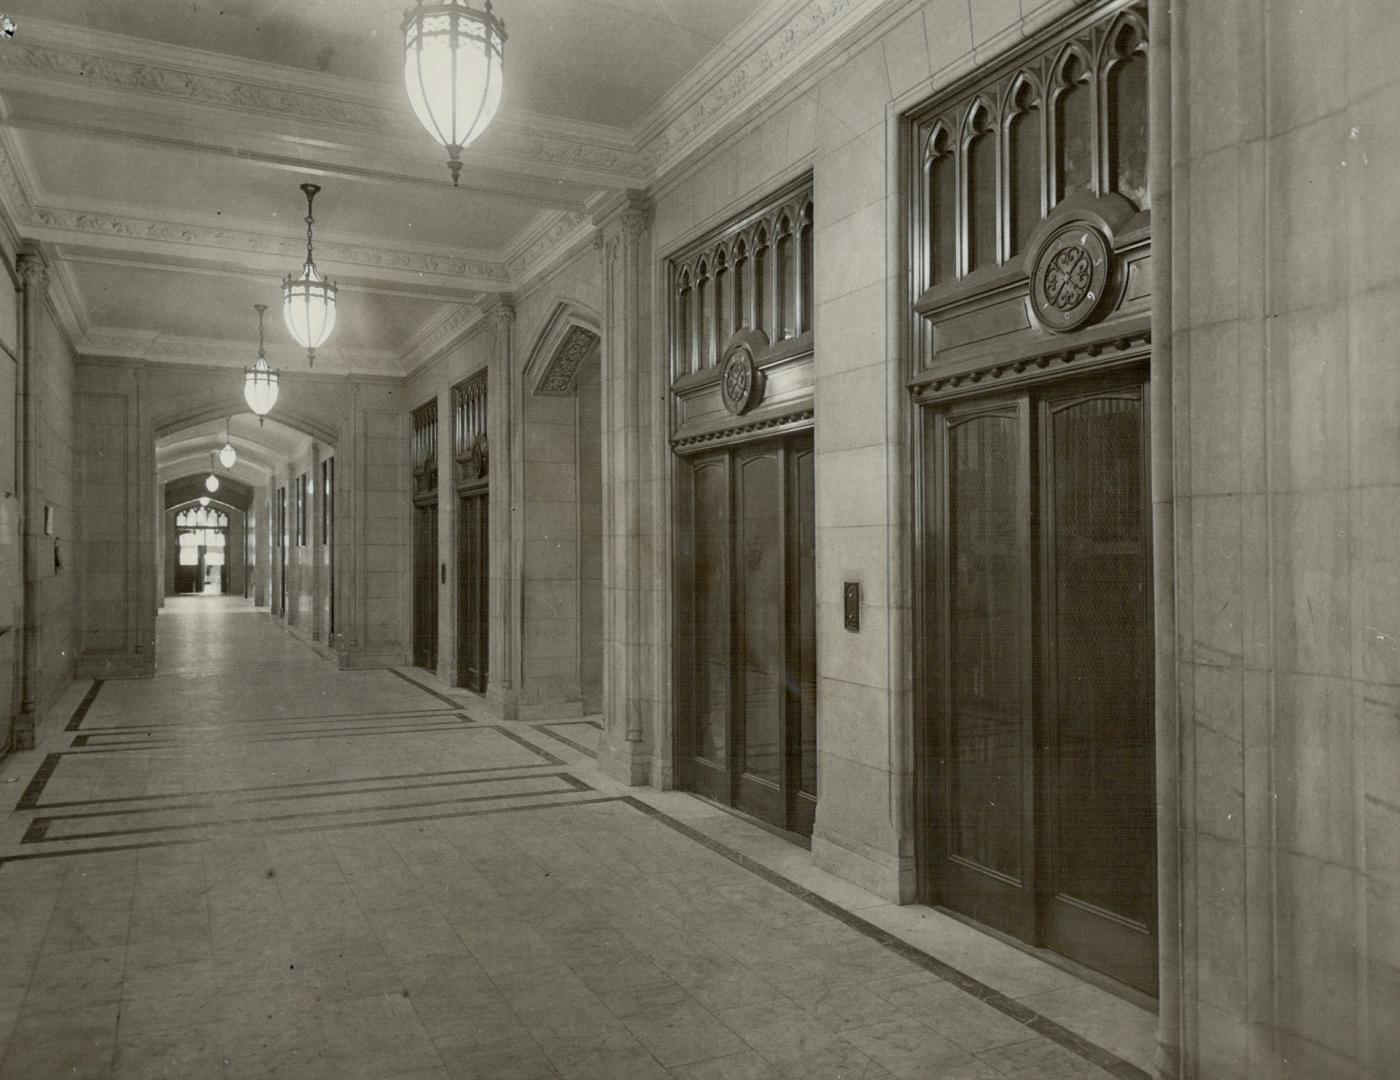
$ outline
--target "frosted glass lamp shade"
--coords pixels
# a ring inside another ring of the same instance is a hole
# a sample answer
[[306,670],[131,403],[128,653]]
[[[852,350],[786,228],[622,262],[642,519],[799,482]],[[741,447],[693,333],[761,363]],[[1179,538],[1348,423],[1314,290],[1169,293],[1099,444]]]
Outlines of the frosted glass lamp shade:
[[211,499],[207,496],[201,496],[199,499],[199,505],[202,507],[207,507],[210,503]]
[[288,276],[283,283],[284,316],[287,327],[293,338],[312,355],[329,337],[336,322],[336,285],[323,277],[313,263],[308,261],[303,267],[301,274],[295,278]]
[[219,452],[218,457],[220,464],[227,469],[231,469],[237,461],[237,455],[236,451],[229,442],[226,442]]
[[449,168],[456,186],[461,168],[460,153],[487,128],[499,108],[503,83],[504,23],[492,13],[489,1],[479,11],[461,0],[426,5],[422,0],[406,14],[403,26],[405,37],[405,84],[412,110],[430,135],[449,152]]
[[276,404],[279,394],[279,373],[270,369],[265,359],[261,355],[252,369],[245,369],[244,396],[251,411],[261,419],[267,415]]
[[219,490],[220,483],[218,477],[212,473],[206,478],[205,485],[206,490],[212,494]]

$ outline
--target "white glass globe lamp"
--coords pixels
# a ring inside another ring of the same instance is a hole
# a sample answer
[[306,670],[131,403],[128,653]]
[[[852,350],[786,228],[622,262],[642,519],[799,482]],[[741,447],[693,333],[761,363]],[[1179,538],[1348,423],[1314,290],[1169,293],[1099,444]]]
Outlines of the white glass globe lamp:
[[300,274],[296,276],[288,275],[283,281],[283,308],[286,325],[293,338],[307,350],[310,365],[314,366],[315,352],[329,337],[335,325],[337,286],[322,275],[314,263],[312,248],[312,203],[320,188],[313,184],[302,184],[301,189],[307,196],[307,257]]
[[404,82],[414,113],[431,136],[448,151],[448,165],[455,187],[462,169],[461,152],[484,132],[499,108],[503,84],[504,21],[495,16],[489,0],[478,10],[463,0],[429,3],[418,0],[416,7],[406,12],[402,27],[405,38]]
[[268,366],[265,355],[264,338],[264,314],[268,305],[256,304],[259,318],[259,344],[256,364],[251,368],[245,368],[244,397],[251,411],[258,416],[260,425],[277,402],[279,394],[279,373]]

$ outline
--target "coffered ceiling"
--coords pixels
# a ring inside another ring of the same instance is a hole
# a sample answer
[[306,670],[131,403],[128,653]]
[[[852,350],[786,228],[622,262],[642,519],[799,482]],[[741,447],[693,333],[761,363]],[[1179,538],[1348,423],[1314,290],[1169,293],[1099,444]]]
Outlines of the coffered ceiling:
[[267,303],[270,353],[283,367],[305,366],[281,324],[279,283],[305,256],[303,181],[322,185],[316,204],[316,262],[341,285],[337,331],[317,356],[317,370],[400,373],[467,326],[489,295],[519,288],[551,255],[588,236],[593,211],[618,192],[647,187],[663,158],[671,158],[726,109],[737,112],[799,49],[881,5],[879,0],[498,0],[508,33],[505,101],[490,130],[465,153],[460,189],[452,187],[442,151],[408,109],[401,78],[403,0],[6,0],[18,34],[0,45],[0,196],[21,237],[43,243],[54,267],[60,307],[83,353],[230,365],[248,363],[256,335],[255,302]]

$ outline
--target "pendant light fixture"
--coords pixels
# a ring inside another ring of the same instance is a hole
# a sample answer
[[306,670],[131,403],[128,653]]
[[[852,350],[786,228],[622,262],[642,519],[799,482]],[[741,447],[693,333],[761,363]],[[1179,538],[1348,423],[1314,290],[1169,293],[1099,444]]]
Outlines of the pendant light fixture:
[[259,319],[259,344],[256,364],[251,368],[245,368],[244,395],[250,409],[258,416],[261,427],[264,418],[276,404],[279,394],[279,372],[268,367],[265,355],[264,340],[264,314],[267,308],[266,304],[255,304]]
[[215,455],[211,452],[211,470],[210,475],[206,478],[204,486],[210,494],[216,493],[219,489],[220,483],[219,479],[215,473]]
[[479,10],[460,0],[426,4],[419,0],[415,8],[406,12],[402,27],[405,37],[405,84],[412,109],[431,136],[448,150],[448,166],[456,187],[461,170],[460,153],[486,129],[499,108],[503,84],[504,21],[494,16],[490,0]]
[[218,453],[219,462],[226,470],[232,468],[237,460],[236,451],[231,444],[230,429],[231,418],[226,418],[226,434],[225,443]]
[[201,508],[208,507],[211,501],[208,495],[199,497],[199,504]]
[[305,263],[299,276],[288,275],[283,282],[284,317],[289,331],[297,342],[307,349],[310,366],[314,366],[315,350],[327,340],[334,327],[336,315],[336,284],[324,278],[314,263],[312,248],[314,220],[312,206],[315,195],[321,190],[319,186],[307,183],[300,186],[307,199],[307,253]]

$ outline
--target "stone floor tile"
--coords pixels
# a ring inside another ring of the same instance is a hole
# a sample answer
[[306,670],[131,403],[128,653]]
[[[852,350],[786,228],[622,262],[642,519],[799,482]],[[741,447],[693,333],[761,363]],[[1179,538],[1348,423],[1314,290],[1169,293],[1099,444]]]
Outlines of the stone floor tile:
[[58,1013],[48,1012],[19,1017],[0,1065],[0,1080],[35,1080],[40,1077],[62,1077],[66,1080],[104,1080],[111,1075],[118,1024],[118,1005],[113,1005]]
[[786,1069],[814,1056],[839,1041],[837,1033],[811,1016],[790,1000],[784,999],[716,1011],[715,1015],[763,1057],[781,1069]]
[[971,1054],[920,1022],[911,1018],[898,1018],[843,1032],[844,1038],[900,1080],[917,1080],[938,1075],[938,1071],[975,1065]]
[[963,1049],[975,1052],[1035,1038],[1037,1034],[1026,1025],[946,982],[940,982],[894,992],[887,997],[890,1004],[932,1028]]
[[1093,1065],[1064,1047],[1043,1038],[1036,1038],[1031,1040],[985,1051],[977,1055],[984,1062],[990,1065],[1008,1080],[1109,1080],[1111,1074]]
[[777,1080],[783,1075],[759,1054],[751,1050],[745,1052],[683,1066],[670,1068],[673,1080]]
[[207,1025],[163,1031],[131,1030],[119,1024],[116,1043],[116,1055],[112,1073],[113,1080],[216,1080],[224,1076],[223,1049],[220,1028],[216,1025]]
[[743,1052],[748,1045],[693,998],[683,994],[680,999],[659,1000],[634,1010],[621,1019],[636,1038],[662,1065],[670,1067]]

